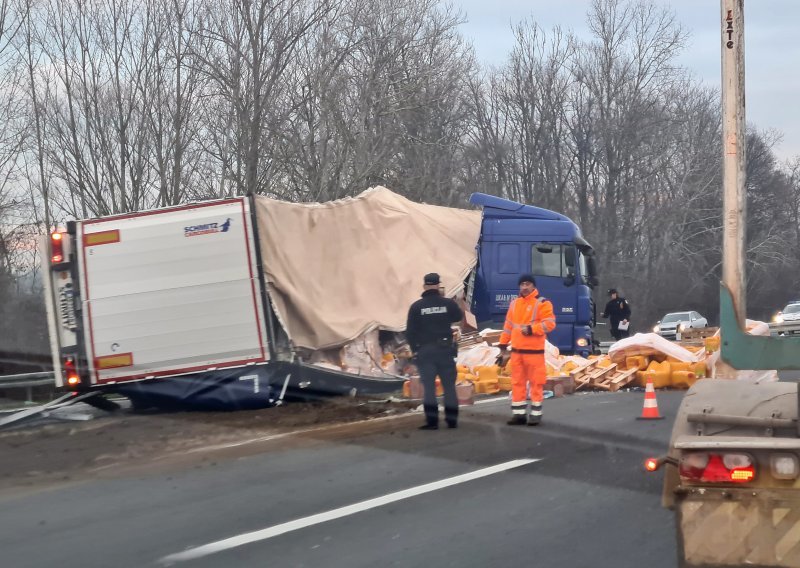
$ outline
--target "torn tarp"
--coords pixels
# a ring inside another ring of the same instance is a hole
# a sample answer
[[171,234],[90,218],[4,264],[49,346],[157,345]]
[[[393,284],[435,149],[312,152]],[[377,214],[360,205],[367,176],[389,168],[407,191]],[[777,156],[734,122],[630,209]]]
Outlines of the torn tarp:
[[480,232],[481,212],[415,203],[382,187],[367,190],[359,196],[327,203],[300,204],[259,197],[255,201],[261,253],[269,293],[280,321],[295,346],[315,350],[343,346],[371,330],[404,331],[408,307],[420,294],[424,273],[439,272],[448,295],[453,296],[462,288],[464,280],[476,263],[475,249]]
[[280,366],[261,365],[243,368],[224,369],[174,377],[126,383],[115,386],[113,390],[129,398],[135,409],[153,408],[177,410],[201,410],[216,411],[251,410],[274,406],[277,388],[273,388],[270,383],[278,387],[286,374]]

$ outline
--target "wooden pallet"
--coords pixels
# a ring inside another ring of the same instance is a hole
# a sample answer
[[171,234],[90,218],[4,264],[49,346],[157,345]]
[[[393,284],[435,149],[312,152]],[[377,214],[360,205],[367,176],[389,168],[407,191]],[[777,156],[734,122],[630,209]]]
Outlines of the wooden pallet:
[[575,381],[575,391],[579,390],[588,386],[592,386],[603,381],[607,376],[613,375],[617,368],[616,363],[604,368],[597,366],[597,362],[594,361],[590,364],[575,370],[571,374]]
[[615,392],[626,386],[635,380],[638,369],[634,368],[629,370],[622,370],[616,369],[614,374],[604,376],[602,380],[595,382],[592,386],[598,389],[607,390],[611,392]]
[[462,335],[458,342],[458,349],[464,349],[469,348],[485,343],[483,338],[479,334],[478,332],[471,332],[473,333],[463,334]]
[[492,331],[482,336],[483,340],[490,345],[494,345],[499,343],[501,337],[503,332],[501,331]]
[[617,372],[617,364],[613,364],[608,367],[604,368],[599,367],[594,371],[588,375],[589,381],[586,386],[594,388],[603,388],[599,385],[605,385],[608,380]]
[[616,364],[603,368],[597,366],[597,361],[595,360],[584,366],[574,370],[570,374],[574,382],[576,391],[585,388],[592,388],[615,392],[634,381],[636,377],[637,369],[623,370],[618,368]]
[[691,328],[681,332],[681,340],[691,340],[702,339],[713,336],[717,332],[719,328],[715,327],[708,327],[704,328]]
[[581,367],[576,368],[569,372],[569,375],[572,379],[574,383],[576,388],[585,381],[583,381],[585,376],[595,368],[599,360],[592,360],[587,364]]

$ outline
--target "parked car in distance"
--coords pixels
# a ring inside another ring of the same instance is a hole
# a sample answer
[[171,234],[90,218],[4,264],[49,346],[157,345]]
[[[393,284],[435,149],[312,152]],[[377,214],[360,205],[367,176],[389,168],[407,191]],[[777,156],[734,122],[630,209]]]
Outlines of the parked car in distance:
[[666,314],[657,324],[653,329],[654,332],[668,339],[676,339],[682,331],[691,328],[702,328],[707,327],[708,323],[707,319],[695,311],[686,311],[684,312],[675,312]]
[[773,318],[773,323],[783,323],[787,322],[800,321],[800,301],[792,301],[784,307],[782,311],[778,312]]

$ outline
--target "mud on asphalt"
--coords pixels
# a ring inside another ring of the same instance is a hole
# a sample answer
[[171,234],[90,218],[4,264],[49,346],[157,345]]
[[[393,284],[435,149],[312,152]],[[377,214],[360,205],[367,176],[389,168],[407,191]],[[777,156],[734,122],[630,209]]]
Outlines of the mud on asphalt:
[[314,402],[298,402],[272,408],[250,411],[222,412],[153,412],[140,414],[125,410],[85,422],[60,422],[28,426],[0,432],[0,496],[39,490],[91,479],[110,469],[134,471],[150,464],[193,453],[200,460],[211,459],[203,455],[204,450],[247,443],[253,441],[311,429],[320,430],[345,424],[367,422],[372,419],[407,414],[411,415],[420,402],[378,400],[379,397],[341,397]]

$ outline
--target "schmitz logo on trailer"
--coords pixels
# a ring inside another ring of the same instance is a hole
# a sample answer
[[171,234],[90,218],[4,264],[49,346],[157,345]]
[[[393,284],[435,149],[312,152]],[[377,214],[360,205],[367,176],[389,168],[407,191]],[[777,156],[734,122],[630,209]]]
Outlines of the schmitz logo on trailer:
[[217,233],[223,233],[229,230],[231,224],[231,220],[229,217],[223,224],[215,223],[211,223],[184,227],[184,233],[186,237],[196,236]]

